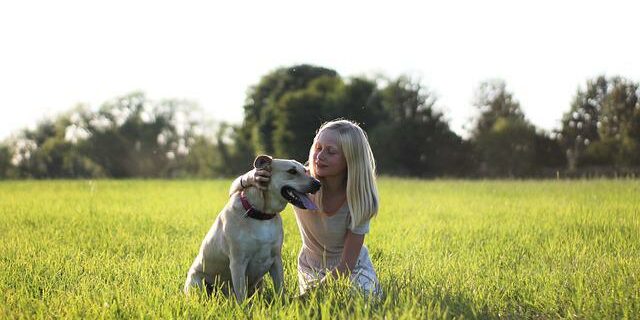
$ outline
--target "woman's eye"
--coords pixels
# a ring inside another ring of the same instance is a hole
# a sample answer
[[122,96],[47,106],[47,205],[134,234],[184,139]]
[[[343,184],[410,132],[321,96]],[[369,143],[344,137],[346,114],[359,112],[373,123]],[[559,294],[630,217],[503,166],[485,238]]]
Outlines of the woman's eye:
[[297,171],[294,169],[289,169],[287,172],[290,174],[297,174]]

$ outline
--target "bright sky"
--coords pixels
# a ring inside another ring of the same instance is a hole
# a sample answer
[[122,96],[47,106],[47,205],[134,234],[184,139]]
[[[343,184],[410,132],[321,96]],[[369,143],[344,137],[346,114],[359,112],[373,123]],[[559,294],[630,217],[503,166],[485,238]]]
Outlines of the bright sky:
[[306,63],[332,68],[344,76],[383,74],[394,77],[404,73],[413,76],[438,95],[438,104],[458,134],[475,113],[471,104],[474,92],[481,81],[501,77],[522,106],[526,116],[537,126],[546,129],[556,128],[578,87],[599,74],[618,75],[640,82],[640,1],[402,1],[136,1],[132,0],[92,1],[25,1],[0,2],[0,139],[39,120],[67,110],[82,101],[95,109],[106,100],[140,89],[152,99],[185,98],[196,102],[215,120],[240,122],[246,90],[264,75],[278,67]]

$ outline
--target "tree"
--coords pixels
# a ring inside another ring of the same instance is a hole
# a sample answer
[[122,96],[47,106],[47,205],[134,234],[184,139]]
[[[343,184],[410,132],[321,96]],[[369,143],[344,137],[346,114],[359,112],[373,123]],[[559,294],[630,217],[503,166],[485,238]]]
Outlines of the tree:
[[514,99],[513,94],[507,91],[505,82],[500,80],[482,82],[477,90],[474,105],[480,110],[480,114],[476,121],[472,134],[472,141],[475,146],[477,156],[480,162],[480,172],[485,175],[496,176],[507,176],[511,177],[527,175],[533,173],[534,166],[535,128],[525,118],[519,103]]
[[496,79],[482,82],[479,86],[475,94],[474,106],[479,109],[480,113],[471,136],[477,136],[485,132],[491,131],[499,118],[504,118],[510,120],[524,120],[525,118],[518,101],[512,96],[514,95],[506,90],[506,83],[502,80]]
[[570,111],[565,114],[562,119],[562,128],[560,134],[560,139],[561,143],[566,150],[567,162],[570,170],[575,170],[583,159],[585,151],[589,145],[600,140],[600,136],[598,130],[598,124],[602,107],[602,102],[607,94],[608,83],[603,75],[593,80],[588,80],[586,90],[578,90],[571,104]]
[[350,119],[359,123],[363,130],[368,131],[383,122],[387,119],[383,105],[381,94],[376,80],[370,80],[363,77],[354,77],[346,80],[343,86],[339,86],[338,102],[335,104],[339,107],[335,114],[328,114],[327,117],[331,119],[340,118]]
[[640,165],[640,108],[638,84],[626,79],[618,77],[613,77],[609,82],[609,89],[602,105],[602,111],[601,124],[599,131],[603,143],[608,143],[615,146],[615,150],[612,155],[613,160],[616,165],[623,166]]
[[0,145],[0,179],[4,179],[9,177],[10,175],[11,163],[11,153],[9,147],[3,143],[1,144]]
[[9,141],[12,151],[11,161],[14,169],[15,176],[21,178],[52,178],[65,177],[64,166],[64,150],[68,148],[68,144],[64,139],[64,128],[68,122],[62,115],[56,118],[42,121],[33,129],[24,129]]
[[[151,101],[142,93],[133,93],[105,102],[98,111],[92,111],[86,106],[80,105],[52,120],[43,121],[33,130],[24,130],[10,143],[12,152],[12,164],[18,177],[48,178],[69,177],[169,177],[205,174],[206,170],[194,166],[207,165],[207,161],[216,159],[213,155],[204,155],[207,145],[201,147],[204,138],[201,133],[203,125],[203,117],[196,106],[188,101],[178,100]],[[199,143],[198,156],[204,158],[186,160],[192,146]]]
[[87,138],[78,143],[81,150],[93,161],[103,167],[108,174],[113,177],[129,177],[133,176],[152,177],[161,177],[182,175],[181,170],[177,169],[182,161],[189,153],[191,147],[196,141],[196,130],[199,124],[200,112],[196,105],[188,101],[180,100],[165,100],[156,103],[147,99],[143,93],[134,93],[114,99],[102,105],[98,112],[76,125],[90,133]]
[[568,164],[571,171],[582,165],[640,165],[640,110],[638,84],[618,76],[608,78],[600,76],[588,81],[584,90],[579,88],[572,103],[570,111],[563,116],[562,127],[560,132],[562,145],[566,150]]
[[282,96],[289,92],[305,89],[311,81],[320,77],[327,77],[338,78],[338,74],[334,70],[308,65],[299,65],[286,68],[280,68],[262,77],[258,85],[250,88],[249,93],[244,106],[245,117],[243,126],[251,129],[250,135],[254,150],[258,153],[275,154],[275,149],[273,139],[277,124],[277,106]]
[[295,159],[304,163],[308,157],[310,146],[316,131],[322,123],[331,119],[333,115],[341,114],[338,95],[344,85],[340,78],[322,77],[311,82],[307,88],[288,92],[281,98],[276,106],[276,128],[273,138],[276,156]]
[[[374,153],[379,150],[377,157],[380,171],[386,173],[427,176],[441,174],[453,175],[469,171],[469,162],[463,155],[468,145],[450,129],[442,114],[434,109],[435,96],[418,83],[403,76],[394,81],[383,79],[370,80],[362,77],[354,77],[344,81],[335,71],[323,68],[303,65],[279,69],[263,77],[260,83],[251,89],[245,107],[245,119],[242,130],[249,133],[250,141],[256,153],[267,153],[280,157],[288,157],[303,161],[307,159],[309,147],[317,129],[324,122],[338,118],[346,118],[359,123],[369,134]],[[388,83],[384,89],[377,88],[379,82]]]
[[253,162],[256,153],[251,142],[251,128],[244,126],[236,126],[223,123],[216,135],[216,150],[219,155],[220,162],[215,165],[215,171],[224,176],[236,176],[247,171]]
[[494,176],[498,176],[519,177],[529,175],[534,172],[535,142],[535,129],[525,120],[516,118],[498,117],[494,123],[491,129],[479,135],[475,138],[475,145],[478,151],[481,161],[480,165],[480,170],[483,175]]
[[377,118],[378,125],[370,131],[370,139],[380,172],[390,174],[419,176],[458,175],[468,170],[468,164],[463,156],[464,146],[462,139],[451,131],[441,112],[435,110],[436,99],[435,95],[417,81],[402,76],[389,82],[387,86],[381,90],[380,96],[385,116]]
[[[306,65],[307,71],[302,73],[304,80],[295,82],[297,86],[287,86],[287,90],[274,86],[258,86],[262,96],[278,97],[268,100],[272,102],[265,105],[262,119],[267,121],[260,123],[254,123],[252,128],[250,121],[245,121],[245,125],[252,133],[252,140],[255,150],[260,153],[270,150],[270,154],[280,157],[294,158],[303,161],[307,160],[310,145],[316,130],[324,122],[338,118],[345,118],[361,123],[364,129],[379,123],[380,117],[384,114],[380,100],[376,82],[361,78],[353,78],[346,82],[341,79],[335,72],[329,72],[322,68],[309,69]],[[270,74],[262,79],[274,79]],[[270,94],[267,88],[271,88],[276,91]],[[247,100],[254,101],[255,96]],[[252,118],[248,114],[245,119]],[[309,74],[316,77],[312,79]],[[266,136],[271,133],[271,137]]]
[[534,138],[534,166],[536,170],[543,169],[553,169],[557,170],[566,167],[566,158],[565,153],[557,137],[554,133],[550,134],[543,131],[537,131]]

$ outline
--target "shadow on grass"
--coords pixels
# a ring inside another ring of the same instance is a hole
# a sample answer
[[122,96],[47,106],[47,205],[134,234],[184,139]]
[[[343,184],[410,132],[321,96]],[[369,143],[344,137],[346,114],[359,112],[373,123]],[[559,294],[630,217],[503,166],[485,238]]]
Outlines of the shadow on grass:
[[507,318],[518,319],[547,318],[552,315],[546,315],[535,308],[526,304],[514,302],[512,307],[501,310],[492,309],[489,304],[475,302],[466,295],[434,290],[427,290],[423,287],[417,286],[410,288],[392,285],[385,288],[385,295],[380,299],[372,299],[340,285],[333,285],[317,290],[302,298],[292,299],[292,303],[300,305],[298,316],[308,318],[354,319],[384,318],[437,319],[457,319],[461,318],[482,319],[494,319]]
[[314,290],[303,296],[296,296],[294,292],[288,292],[282,296],[278,294],[270,287],[264,288],[238,305],[233,297],[227,296],[219,291],[209,295],[203,293],[201,302],[210,302],[227,316],[238,316],[250,318],[266,318],[339,319],[403,318],[414,319],[457,319],[461,318],[482,319],[497,319],[504,318],[517,319],[548,318],[554,315],[545,314],[525,303],[520,303],[518,298],[505,302],[512,307],[497,307],[485,302],[472,299],[465,293],[453,293],[444,288],[436,288],[432,284],[408,283],[405,279],[382,287],[385,293],[382,298],[367,297],[360,292],[354,290],[348,282],[335,282]]

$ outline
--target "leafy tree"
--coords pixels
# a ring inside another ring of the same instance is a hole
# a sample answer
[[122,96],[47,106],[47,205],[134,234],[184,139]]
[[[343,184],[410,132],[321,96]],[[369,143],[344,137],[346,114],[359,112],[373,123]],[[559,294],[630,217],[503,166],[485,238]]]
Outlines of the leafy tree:
[[551,135],[543,131],[535,133],[534,140],[534,167],[537,169],[558,169],[566,167],[566,161],[565,152],[555,134]]
[[609,91],[603,102],[602,109],[601,125],[599,131],[603,143],[608,143],[616,146],[612,156],[615,164],[624,166],[635,165],[640,165],[640,108],[638,84],[627,79],[615,77],[609,80]]
[[341,86],[336,87],[340,90],[336,104],[337,108],[334,113],[330,113],[325,117],[329,119],[342,118],[349,119],[358,122],[365,131],[374,128],[378,125],[387,120],[386,113],[383,106],[381,94],[376,81],[367,79],[363,77],[354,77],[349,79]]
[[506,90],[506,82],[497,79],[486,81],[481,83],[476,91],[474,105],[479,109],[480,114],[476,121],[475,127],[472,133],[473,136],[477,136],[485,132],[491,131],[499,118],[503,118],[513,120],[524,120],[525,118],[518,101],[512,96],[514,95]]
[[276,106],[277,121],[273,139],[275,150],[274,154],[279,157],[292,158],[304,162],[308,158],[309,148],[317,129],[324,122],[333,118],[341,113],[340,94],[344,85],[341,79],[332,77],[320,77],[311,82],[307,88],[291,91],[283,95]]
[[289,92],[305,89],[314,79],[324,76],[338,78],[337,74],[334,70],[308,65],[299,65],[286,68],[280,68],[266,75],[262,78],[257,86],[250,88],[248,96],[244,108],[245,113],[244,126],[251,129],[251,141],[256,152],[261,153],[274,154],[276,150],[273,139],[277,124],[278,112],[276,111],[277,105],[282,96]]
[[600,136],[598,130],[598,125],[602,108],[602,102],[607,94],[608,87],[608,83],[603,75],[593,80],[588,80],[586,90],[578,90],[575,97],[572,101],[570,111],[565,114],[562,119],[562,127],[560,137],[561,143],[566,150],[567,162],[570,170],[575,170],[579,164],[579,160],[583,159],[585,151],[589,145],[600,140]]
[[533,173],[534,167],[535,129],[525,118],[518,102],[514,99],[513,94],[507,91],[505,82],[500,80],[482,82],[477,90],[474,104],[480,111],[480,115],[472,132],[472,138],[480,164],[480,173],[492,176],[521,176]]
[[15,177],[24,178],[54,178],[67,176],[64,171],[64,150],[69,147],[64,138],[64,130],[66,122],[64,116],[60,116],[52,120],[44,120],[37,124],[36,128],[23,130],[10,140],[12,152],[12,158],[13,172]]
[[390,174],[420,176],[451,175],[457,175],[468,170],[469,165],[462,155],[464,151],[464,145],[462,139],[450,130],[448,124],[444,119],[443,114],[435,110],[436,99],[434,94],[417,82],[403,76],[389,82],[387,86],[381,90],[380,96],[385,115],[376,119],[379,124],[370,131],[370,139],[380,172]]
[[600,76],[588,81],[584,90],[579,89],[572,103],[570,111],[563,116],[561,133],[561,142],[566,151],[569,168],[574,170],[581,165],[640,165],[640,105],[638,101],[638,84],[618,76],[608,78]]
[[135,93],[109,101],[104,104],[96,114],[92,114],[90,118],[78,125],[89,132],[89,138],[82,141],[80,148],[93,161],[99,164],[112,177],[129,177],[134,176],[151,177],[172,176],[176,175],[175,169],[177,164],[188,155],[191,146],[195,141],[195,135],[194,130],[199,120],[189,115],[197,115],[197,106],[187,101],[177,100],[167,100],[156,103],[150,101],[141,93]]
[[10,175],[11,163],[11,152],[8,146],[4,144],[0,144],[0,179],[4,179],[9,177]]
[[338,118],[345,118],[361,123],[364,129],[379,122],[380,115],[384,113],[375,82],[360,78],[354,78],[345,83],[341,78],[333,76],[322,76],[310,81],[306,87],[285,92],[274,106],[275,128],[273,134],[274,156],[293,158],[304,162],[307,159],[310,145],[316,130],[324,122]]
[[[149,101],[143,93],[134,93],[108,101],[95,113],[85,106],[79,106],[53,120],[42,121],[34,130],[25,130],[11,143],[15,172],[18,177],[50,178],[65,177],[131,177],[135,176],[150,177],[168,177],[204,174],[204,169],[195,169],[193,164],[203,164],[193,159],[186,161],[191,147],[197,143],[202,143],[197,132],[201,123],[197,107],[188,101],[170,100],[158,102]],[[203,151],[199,149],[198,155],[202,156]]]
[[[470,161],[463,155],[470,147],[461,138],[451,131],[442,114],[434,109],[435,96],[419,84],[405,77],[392,81],[381,79],[370,80],[362,77],[354,77],[344,81],[333,70],[304,65],[279,69],[263,77],[260,83],[250,90],[245,107],[245,119],[242,130],[249,133],[251,143],[256,153],[266,152],[279,157],[289,157],[304,161],[308,156],[308,149],[317,128],[324,122],[338,118],[344,118],[356,121],[371,135],[370,141],[375,150],[385,150],[376,155],[381,172],[397,174],[426,176],[440,174],[454,175],[470,171]],[[383,90],[378,88],[378,82],[389,83]]]
[[525,121],[521,119],[511,119],[504,117],[498,117],[494,123],[493,127],[489,130],[477,136],[475,142],[481,160],[482,160],[480,169],[483,175],[498,176],[519,177],[529,175],[534,172],[535,140],[535,129]]
[[235,126],[223,123],[216,135],[216,150],[219,155],[220,162],[215,164],[215,171],[224,176],[236,176],[247,171],[252,163],[255,156],[255,152],[251,140],[251,128],[243,126]]

